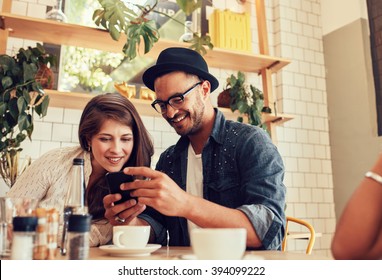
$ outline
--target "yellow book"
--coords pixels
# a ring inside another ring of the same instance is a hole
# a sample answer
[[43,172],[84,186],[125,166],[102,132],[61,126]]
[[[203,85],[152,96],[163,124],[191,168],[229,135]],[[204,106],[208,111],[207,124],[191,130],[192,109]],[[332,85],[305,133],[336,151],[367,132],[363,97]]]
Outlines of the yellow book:
[[216,46],[216,24],[215,15],[216,15],[215,11],[213,11],[208,19],[208,28],[209,32],[208,32],[211,39],[212,44],[215,46]]
[[252,40],[251,31],[250,16],[247,12],[246,14],[246,21],[247,25],[246,32],[246,43],[247,49],[250,53],[252,50]]
[[211,40],[215,47],[222,48],[244,51],[251,51],[251,38],[250,21],[250,17],[248,13],[237,13],[227,10],[222,11],[216,8],[210,16],[209,21],[209,33]]

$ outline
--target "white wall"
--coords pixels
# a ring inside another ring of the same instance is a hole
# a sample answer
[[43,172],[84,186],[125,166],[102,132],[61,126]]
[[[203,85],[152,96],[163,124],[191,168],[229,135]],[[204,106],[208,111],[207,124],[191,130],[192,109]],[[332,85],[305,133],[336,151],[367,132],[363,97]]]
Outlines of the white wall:
[[[365,173],[375,162],[382,146],[382,138],[377,135],[376,101],[370,48],[369,27],[366,0],[336,1],[322,0],[322,10],[323,24],[323,29],[327,31],[324,35],[325,63],[327,75],[328,101],[330,124],[330,137],[332,152],[332,158],[334,185],[334,193],[336,217],[339,218],[350,197],[361,181]],[[339,5],[346,8],[339,12]]]
[[321,0],[321,17],[323,36],[354,21],[355,20],[361,18],[368,19],[367,13],[367,9],[366,0]]

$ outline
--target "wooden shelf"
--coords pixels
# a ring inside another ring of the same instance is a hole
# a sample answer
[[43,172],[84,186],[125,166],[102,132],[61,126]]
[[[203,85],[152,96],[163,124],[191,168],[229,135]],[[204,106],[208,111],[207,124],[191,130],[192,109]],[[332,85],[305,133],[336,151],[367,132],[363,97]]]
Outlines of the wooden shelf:
[[[96,94],[87,93],[69,92],[62,92],[54,90],[45,90],[45,93],[49,95],[50,99],[50,107],[56,107],[63,108],[76,109],[83,110],[86,105],[90,99],[94,97]],[[129,99],[135,106],[140,115],[157,117],[161,117],[151,106],[152,101],[134,98]],[[294,118],[292,115],[279,114],[276,116],[271,114],[267,114],[263,113],[262,118],[263,123],[276,123],[279,125]],[[222,111],[226,118],[227,119],[234,120],[236,121],[239,115],[238,111],[233,112],[228,108],[223,108],[219,107],[219,110]]]
[[[95,94],[86,93],[66,92],[62,92],[54,90],[44,90],[46,94],[48,94],[50,98],[50,102],[49,107],[57,107],[62,108],[83,110],[89,100],[95,96]],[[134,98],[129,99],[134,105],[141,116],[161,117],[151,106],[152,101]],[[238,113],[233,113],[230,109],[224,108],[219,108],[220,111],[222,111],[226,118],[232,120],[236,120],[239,115]]]
[[[97,49],[110,52],[121,53],[126,38],[123,33],[119,41],[114,41],[106,30],[74,24],[64,23],[43,19],[17,15],[9,13],[10,8],[0,12],[0,52],[6,49],[6,44],[8,37],[12,37],[59,45],[77,46],[87,48]],[[264,93],[268,98],[272,99],[271,91],[270,74],[278,71],[290,63],[289,60],[262,54],[255,54],[223,49],[214,48],[213,50],[209,50],[204,57],[210,67],[215,67],[220,69],[239,70],[245,72],[253,72],[263,75]],[[50,106],[55,107],[78,109],[83,109],[87,103],[94,95],[89,93],[63,92],[48,90],[45,92],[51,96]],[[163,49],[176,46],[185,47],[189,47],[189,44],[160,39],[145,57],[149,57],[155,60]],[[264,123],[268,124],[271,128],[275,125],[280,125],[286,121],[293,119],[292,116],[281,114],[263,114],[262,119]],[[150,101],[138,99],[131,99],[140,114],[147,116],[160,116],[150,106]],[[223,112],[227,119],[236,120],[239,115],[237,112],[233,113],[230,109],[224,108],[218,108]],[[263,26],[262,33],[264,38],[266,31]],[[140,54],[143,54],[143,46],[141,46]],[[10,0],[4,2],[10,6]],[[263,13],[265,11],[258,11],[258,15]],[[263,50],[262,53],[268,53]]]
[[294,116],[290,115],[282,114],[278,114],[276,115],[267,113],[263,113],[262,116],[262,122],[265,123],[271,123],[275,124],[280,125],[287,121],[294,119]]
[[[66,45],[97,49],[111,52],[120,53],[124,44],[125,40],[123,33],[119,41],[115,41],[110,37],[109,33],[105,30],[73,24],[64,23],[48,20],[16,15],[10,13],[2,12],[0,15],[0,28],[8,31],[10,37],[20,38],[60,45]],[[212,67],[259,73],[263,69],[268,69],[275,73],[291,62],[285,59],[265,55],[246,53],[237,51],[214,48],[213,50],[209,50],[204,57],[211,68]],[[152,50],[144,56],[156,59],[161,51],[168,47],[181,46],[188,47],[188,44],[161,39],[154,45]],[[143,54],[142,49],[139,53]]]

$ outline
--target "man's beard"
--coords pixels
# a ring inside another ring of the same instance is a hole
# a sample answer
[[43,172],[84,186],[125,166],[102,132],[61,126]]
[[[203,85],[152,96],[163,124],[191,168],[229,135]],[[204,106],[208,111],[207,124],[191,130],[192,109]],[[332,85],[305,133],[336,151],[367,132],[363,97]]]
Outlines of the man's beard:
[[[189,113],[186,118],[190,116],[192,125],[191,127],[186,129],[187,130],[181,130],[183,129],[178,130],[173,126],[178,135],[183,136],[187,136],[196,134],[201,128],[202,120],[204,116],[205,108],[205,104],[199,100],[198,101],[192,109],[194,113],[191,117],[191,114]],[[172,125],[170,121],[170,125]]]

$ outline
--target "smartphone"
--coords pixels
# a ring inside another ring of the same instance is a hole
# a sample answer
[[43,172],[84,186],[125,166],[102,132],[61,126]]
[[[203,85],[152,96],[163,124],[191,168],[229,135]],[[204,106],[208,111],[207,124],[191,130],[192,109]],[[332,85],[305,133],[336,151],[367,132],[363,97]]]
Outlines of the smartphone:
[[105,174],[106,179],[110,192],[110,193],[114,194],[116,193],[120,193],[122,197],[119,201],[114,202],[115,204],[119,204],[126,201],[130,199],[135,199],[130,196],[130,190],[121,190],[120,187],[121,183],[132,182],[134,181],[134,177],[130,175],[125,174],[122,170],[118,172],[109,172]]

